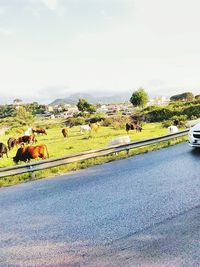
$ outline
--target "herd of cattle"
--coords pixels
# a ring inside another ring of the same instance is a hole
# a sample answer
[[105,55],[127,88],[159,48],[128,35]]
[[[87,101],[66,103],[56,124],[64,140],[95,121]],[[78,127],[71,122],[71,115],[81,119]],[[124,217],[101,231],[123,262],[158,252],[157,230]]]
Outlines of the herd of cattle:
[[7,145],[3,144],[5,143],[0,142],[0,157],[3,157],[4,153],[8,159],[8,150],[12,149],[16,146],[20,146],[17,150],[16,154],[13,158],[14,163],[18,163],[20,161],[28,162],[32,159],[40,158],[44,159],[49,158],[49,155],[48,150],[46,145],[37,145],[33,146],[37,141],[35,133],[48,135],[45,129],[41,128],[37,128],[35,129],[29,128],[28,130],[24,132],[24,135],[17,138],[13,137],[10,137],[7,141]]
[[[18,164],[19,161],[28,162],[32,159],[36,159],[39,158],[44,159],[49,158],[49,153],[46,144],[36,145],[37,141],[36,134],[48,135],[47,134],[46,130],[42,128],[28,128],[24,133],[24,135],[17,138],[11,137],[7,140],[7,145],[1,142],[0,143],[0,157],[3,157],[4,153],[8,157],[8,151],[16,147],[21,146],[17,150],[16,154],[13,158],[14,163]],[[82,134],[85,132],[93,133],[91,132],[97,133],[98,129],[99,129],[100,125],[99,123],[90,123],[87,125],[80,125],[80,133]],[[123,136],[111,139],[107,146],[121,145],[129,143],[131,141],[129,136]],[[141,132],[142,128],[140,124],[134,121],[125,124],[125,129],[128,135],[130,130],[136,130],[136,132]],[[69,129],[64,127],[61,131],[64,138],[69,137]],[[174,133],[178,131],[178,127],[173,125],[168,127],[169,133]]]
[[[36,159],[39,158],[44,159],[49,158],[49,153],[46,145],[42,144],[43,145],[36,145],[37,141],[36,134],[48,135],[45,129],[41,128],[28,128],[24,133],[24,135],[17,138],[13,137],[9,137],[7,141],[7,145],[1,142],[0,143],[0,157],[3,157],[4,153],[8,158],[8,150],[12,150],[14,147],[18,147],[16,154],[13,158],[14,163],[18,163],[19,161],[28,162],[32,159]],[[80,128],[80,133],[82,134],[85,132],[93,133],[91,132],[97,133],[98,129],[99,129],[100,125],[99,123],[90,123],[87,125],[81,125]],[[131,122],[130,123],[126,123],[125,130],[126,128],[127,133],[131,130],[135,130],[140,132],[142,131],[142,127],[138,124]],[[61,132],[64,138],[70,137],[69,136],[69,132],[68,128],[62,128]],[[120,142],[127,142],[131,140],[127,137],[123,137],[126,139],[121,140],[120,138]],[[119,142],[119,140],[114,140],[113,146],[117,142]],[[108,145],[112,145],[113,140],[111,140],[111,144]]]

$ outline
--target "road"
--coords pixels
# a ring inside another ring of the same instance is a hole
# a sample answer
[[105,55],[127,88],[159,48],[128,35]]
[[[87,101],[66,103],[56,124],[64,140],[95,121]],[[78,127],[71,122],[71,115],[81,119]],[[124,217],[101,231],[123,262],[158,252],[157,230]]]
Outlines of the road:
[[35,181],[0,189],[0,266],[117,266],[200,266],[200,152],[190,148],[185,142],[178,145],[121,160],[66,174],[62,176]]

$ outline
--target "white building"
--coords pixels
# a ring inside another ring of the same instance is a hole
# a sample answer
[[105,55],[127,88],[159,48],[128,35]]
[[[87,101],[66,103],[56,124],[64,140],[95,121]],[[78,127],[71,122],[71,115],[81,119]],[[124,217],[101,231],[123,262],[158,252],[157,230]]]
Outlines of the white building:
[[165,98],[167,97],[162,96],[161,97],[157,97],[149,100],[148,105],[147,103],[148,106],[157,105],[167,105],[170,101],[170,99]]

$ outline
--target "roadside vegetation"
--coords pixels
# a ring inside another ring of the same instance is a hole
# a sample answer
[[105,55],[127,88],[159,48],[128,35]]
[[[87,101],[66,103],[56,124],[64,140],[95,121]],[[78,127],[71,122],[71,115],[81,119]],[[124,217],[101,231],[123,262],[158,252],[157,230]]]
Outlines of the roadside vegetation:
[[[58,157],[68,155],[79,152],[102,148],[106,147],[111,139],[120,136],[128,135],[132,141],[165,135],[168,131],[167,127],[171,125],[176,125],[180,129],[184,129],[188,120],[191,120],[200,117],[200,102],[199,97],[192,97],[191,93],[185,93],[171,98],[171,102],[167,105],[163,106],[153,106],[145,107],[148,97],[144,89],[141,88],[133,93],[130,100],[135,109],[134,114],[130,116],[124,116],[119,112],[112,116],[108,116],[103,113],[97,113],[95,105],[90,104],[85,99],[80,99],[77,105],[81,111],[68,119],[37,119],[36,114],[45,112],[45,107],[36,103],[30,104],[25,104],[21,105],[16,108],[12,105],[5,105],[0,106],[0,128],[5,129],[4,133],[0,133],[0,141],[6,144],[9,137],[17,137],[22,136],[27,127],[42,127],[47,130],[47,135],[37,135],[38,144],[45,144],[48,148],[50,158]],[[56,167],[46,170],[35,172],[35,179],[52,176],[64,173],[71,170],[75,170],[85,168],[97,164],[108,162],[113,160],[127,157],[126,152],[121,152],[117,155],[111,155],[69,164],[64,166]],[[182,137],[168,141],[131,150],[129,156],[154,150],[181,142],[186,141],[187,137]],[[32,179],[29,174],[24,174],[11,177],[7,177],[0,179],[0,186],[5,186],[22,182]],[[10,151],[8,151],[9,158],[0,158],[0,168],[5,167],[14,166],[12,158],[16,155],[17,147],[15,147]],[[80,133],[80,125],[88,124],[90,122],[94,123],[98,122],[100,126],[97,133],[92,133],[86,132],[83,134]],[[126,123],[136,119],[142,127],[142,132],[137,132],[132,130],[127,134],[125,127]],[[69,136],[64,138],[61,131],[66,125],[68,128]]]
[[[100,127],[98,133],[91,134],[85,133],[81,135],[79,126],[72,127],[69,132],[69,138],[64,139],[61,132],[62,124],[52,124],[47,127],[48,136],[37,135],[38,144],[46,144],[51,158],[72,154],[78,152],[101,148],[106,147],[109,141],[113,138],[127,134],[125,129],[115,128],[111,126],[106,127],[104,126]],[[93,165],[100,164],[127,157],[126,152],[121,152],[117,155],[110,155],[78,162],[41,171],[35,172],[35,178],[38,179],[46,177],[58,175],[70,171],[86,168]],[[164,135],[168,133],[167,129],[162,127],[161,123],[145,123],[143,126],[143,130],[140,134],[130,130],[129,134],[131,141]],[[186,140],[184,138],[181,138],[152,145],[130,150],[129,157],[140,153],[144,153],[181,142]],[[18,176],[7,177],[0,179],[0,186],[4,186],[11,185],[31,180],[33,178],[28,174],[16,175]],[[0,167],[14,166],[12,158],[16,153],[17,147],[7,153],[9,153],[9,158],[4,157],[3,159],[0,159]],[[1,139],[5,144],[7,140],[7,135],[2,135]]]
[[[37,135],[38,144],[46,144],[49,150],[49,154],[51,158],[58,157],[74,153],[90,150],[106,147],[109,141],[113,138],[125,135],[127,135],[124,127],[121,129],[117,129],[111,126],[106,127],[102,125],[99,129],[97,133],[93,133],[91,134],[87,132],[83,134],[80,133],[80,126],[75,126],[69,129],[69,137],[64,139],[61,130],[63,125],[55,124],[50,124],[46,126],[47,130],[47,135]],[[161,123],[145,123],[143,126],[143,131],[140,133],[136,133],[136,131],[130,131],[128,135],[132,141],[167,134],[167,129],[161,127]],[[8,152],[9,158],[4,157],[3,159],[0,159],[0,167],[5,167],[14,165],[12,158],[16,153],[17,147]],[[10,134],[0,136],[2,142],[6,143]]]

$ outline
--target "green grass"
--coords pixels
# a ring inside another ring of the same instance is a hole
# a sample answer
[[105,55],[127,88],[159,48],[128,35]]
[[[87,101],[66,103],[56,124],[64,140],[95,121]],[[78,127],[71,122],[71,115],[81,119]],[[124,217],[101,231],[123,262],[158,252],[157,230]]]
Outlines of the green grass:
[[[48,136],[37,136],[38,142],[37,144],[46,144],[48,148],[50,157],[51,158],[67,155],[83,151],[91,150],[106,147],[109,141],[113,138],[125,135],[127,135],[125,129],[115,129],[111,127],[100,127],[98,133],[94,133],[90,135],[88,133],[80,134],[80,127],[74,127],[69,129],[69,138],[64,139],[61,132],[62,126],[57,125],[47,130]],[[94,159],[86,160],[82,162],[72,163],[67,165],[36,172],[36,179],[44,177],[53,176],[61,174],[70,170],[75,170],[91,166],[95,164],[99,164],[117,159],[126,157],[126,152],[121,152],[117,155],[111,155]],[[161,127],[161,123],[148,123],[143,125],[143,131],[140,133],[136,133],[136,131],[130,131],[128,135],[130,136],[131,141],[164,135],[168,133],[167,129]],[[15,176],[2,178],[0,181],[0,186],[10,185],[26,181],[31,179],[29,174],[23,174]],[[130,155],[147,152],[151,150],[157,149],[161,147],[170,145],[174,142],[173,140],[153,145],[144,147],[131,150]],[[9,151],[9,156],[8,160],[6,157],[0,159],[0,167],[14,166],[12,159],[12,157],[16,154],[17,148],[12,149],[14,150]],[[0,141],[6,143],[10,136],[0,135]],[[184,138],[179,138],[176,142],[184,141]]]

